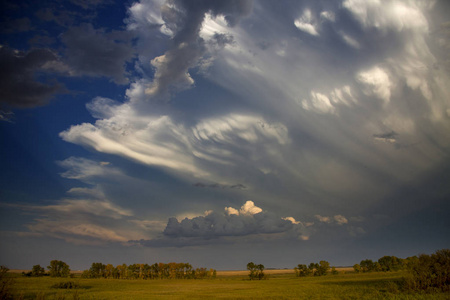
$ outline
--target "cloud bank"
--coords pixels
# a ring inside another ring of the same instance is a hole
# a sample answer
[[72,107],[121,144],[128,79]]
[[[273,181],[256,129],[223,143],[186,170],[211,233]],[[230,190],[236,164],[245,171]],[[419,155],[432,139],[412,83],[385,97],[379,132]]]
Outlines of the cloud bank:
[[[388,230],[402,220],[409,220],[428,204],[427,192],[437,196],[433,201],[442,203],[447,190],[430,182],[448,173],[450,118],[448,52],[448,27],[439,16],[438,2],[408,1],[368,1],[350,0],[331,2],[304,1],[280,4],[269,1],[228,1],[224,2],[141,0],[130,5],[126,20],[126,32],[109,31],[84,24],[70,28],[61,36],[65,61],[48,50],[34,50],[24,53],[2,48],[6,82],[4,102],[25,108],[44,103],[58,91],[58,84],[43,83],[32,76],[41,72],[58,72],[67,76],[107,77],[117,84],[129,83],[124,102],[99,95],[85,105],[96,121],[74,124],[60,133],[62,140],[87,148],[98,160],[72,156],[58,164],[67,170],[61,174],[64,178],[78,180],[89,186],[72,188],[68,197],[33,210],[39,213],[29,228],[33,232],[79,243],[90,242],[136,244],[152,247],[178,247],[234,243],[241,246],[248,242],[290,242],[297,251],[299,243],[314,242],[326,244],[333,239],[359,238]],[[408,190],[413,187],[424,192],[413,196]],[[17,69],[8,68],[14,60]],[[19,83],[26,87],[17,93]]]

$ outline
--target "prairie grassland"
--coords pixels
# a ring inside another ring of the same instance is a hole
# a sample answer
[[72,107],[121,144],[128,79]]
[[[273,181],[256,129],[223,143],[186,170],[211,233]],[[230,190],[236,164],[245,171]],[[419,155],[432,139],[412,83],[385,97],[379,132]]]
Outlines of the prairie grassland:
[[[450,293],[436,293],[432,294],[420,293],[407,293],[400,290],[401,281],[405,273],[401,272],[355,274],[351,273],[318,277],[308,277],[298,278],[289,270],[270,270],[268,280],[249,281],[246,272],[236,271],[218,272],[217,279],[191,280],[127,280],[105,279],[58,278],[42,277],[36,278],[22,277],[14,273],[13,293],[16,299],[63,299],[67,300],[76,299],[213,299],[450,299]],[[80,287],[75,290],[69,290],[52,288],[56,283],[74,281]]]

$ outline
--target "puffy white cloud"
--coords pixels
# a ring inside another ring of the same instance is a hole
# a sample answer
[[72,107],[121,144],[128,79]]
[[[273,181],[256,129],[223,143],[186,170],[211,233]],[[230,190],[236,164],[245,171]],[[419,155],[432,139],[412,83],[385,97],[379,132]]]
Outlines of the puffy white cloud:
[[364,27],[374,27],[382,30],[393,29],[391,30],[401,31],[411,29],[418,29],[422,31],[427,31],[428,27],[427,21],[417,4],[413,1],[406,3],[403,1],[392,1],[386,2],[378,0],[371,0],[367,1],[361,0],[345,0],[342,5],[351,12]]
[[310,110],[310,104],[312,109],[314,109],[318,112],[323,113],[333,113],[334,111],[334,107],[331,103],[329,99],[326,95],[313,91],[311,91],[311,96],[309,104],[307,100],[303,100],[302,103],[302,107],[307,110]]
[[[310,10],[309,11],[308,9],[303,12],[302,16],[295,20],[294,24],[298,29],[307,33],[314,36],[318,36],[319,34],[317,30],[315,22]],[[327,16],[331,16],[328,13]]]
[[262,209],[256,206],[255,206],[253,201],[247,201],[241,208],[239,212],[243,215],[254,215],[262,212]]
[[386,71],[381,68],[377,66],[369,70],[360,72],[356,77],[357,80],[363,84],[364,92],[367,95],[372,95],[377,97],[387,103],[390,101],[391,93],[391,88],[392,84]]
[[228,215],[239,215],[239,210],[236,209],[232,207],[226,207],[225,209],[225,213]]
[[331,11],[323,11],[320,13],[320,17],[323,19],[333,22],[335,21],[335,14]]

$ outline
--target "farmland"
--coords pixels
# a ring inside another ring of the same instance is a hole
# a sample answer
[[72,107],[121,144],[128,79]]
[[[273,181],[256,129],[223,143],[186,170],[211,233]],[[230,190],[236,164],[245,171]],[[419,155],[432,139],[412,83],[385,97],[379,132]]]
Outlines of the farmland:
[[[296,277],[293,270],[266,270],[267,279],[251,281],[247,277],[248,271],[218,271],[215,279],[188,280],[180,279],[145,280],[89,279],[81,279],[77,273],[74,278],[24,277],[19,274],[8,273],[12,281],[11,290],[15,299],[145,299],[184,299],[188,298],[199,299],[318,299],[450,299],[450,293],[419,293],[405,292],[401,290],[403,277],[408,275],[404,271],[396,272],[354,273],[348,269],[338,269],[339,274],[316,277]],[[54,287],[61,283],[71,282],[76,284],[76,289],[67,289]]]

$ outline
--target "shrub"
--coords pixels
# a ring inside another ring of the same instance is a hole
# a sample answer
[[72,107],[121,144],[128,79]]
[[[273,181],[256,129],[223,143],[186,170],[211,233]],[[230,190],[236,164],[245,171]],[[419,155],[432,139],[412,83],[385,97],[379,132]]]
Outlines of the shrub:
[[71,281],[67,281],[65,282],[61,282],[56,284],[52,286],[52,288],[65,289],[75,289],[80,288],[79,284],[75,282]]
[[410,276],[406,278],[404,284],[406,289],[415,290],[433,290],[450,291],[450,249],[441,249],[430,255],[421,254],[417,259],[412,259],[408,261],[408,269]]
[[338,272],[334,266],[333,266],[331,270],[331,274],[334,275],[338,275]]
[[12,299],[12,295],[10,291],[12,283],[12,279],[8,277],[7,273],[9,270],[8,268],[4,266],[0,266],[0,299]]
[[34,265],[31,272],[31,276],[37,277],[44,276],[45,274],[45,269],[39,265]]

